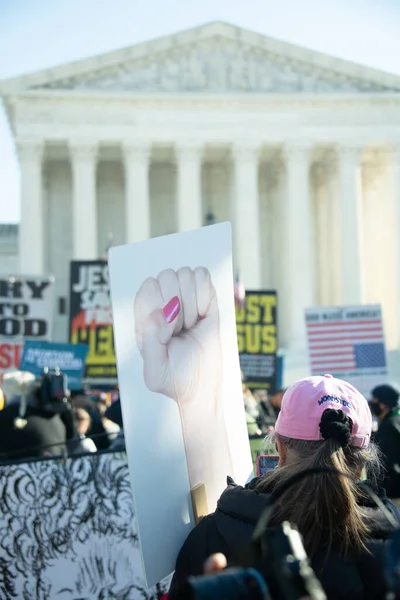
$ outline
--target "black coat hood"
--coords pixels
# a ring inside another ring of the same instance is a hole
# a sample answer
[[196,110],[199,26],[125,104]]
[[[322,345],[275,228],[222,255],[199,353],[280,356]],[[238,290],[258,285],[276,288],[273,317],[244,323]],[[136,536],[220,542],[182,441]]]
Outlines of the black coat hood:
[[[224,538],[229,539],[231,535],[231,526],[230,519],[241,522],[245,526],[250,526],[254,528],[266,506],[269,496],[265,493],[256,492],[256,488],[259,478],[254,479],[244,487],[235,484],[232,479],[228,478],[228,485],[220,497],[215,514],[215,519],[219,529]],[[392,527],[383,512],[378,509],[372,499],[360,499],[359,505],[363,507],[366,521],[370,531],[371,539],[387,539],[391,535]],[[395,518],[400,521],[400,516],[392,501],[388,499],[384,489],[367,482],[369,486]]]
[[[216,551],[224,553],[231,564],[237,563],[244,550],[250,543],[254,528],[266,506],[268,494],[260,493],[255,490],[257,479],[244,487],[236,485],[232,480],[228,480],[228,486],[220,497],[216,512],[204,518],[190,534],[179,555],[173,583],[171,587],[171,600],[176,586],[190,575],[201,575],[205,559]],[[328,598],[356,600],[361,599],[375,600],[382,597],[384,586],[382,570],[384,552],[393,529],[385,516],[374,504],[372,500],[367,500],[362,503],[365,513],[365,517],[371,532],[371,538],[368,544],[371,554],[356,557],[352,555],[341,556],[332,551],[327,558],[325,554],[313,558],[312,565],[327,592]],[[386,507],[400,524],[400,515],[392,502],[388,500],[383,489],[375,488],[375,492]]]

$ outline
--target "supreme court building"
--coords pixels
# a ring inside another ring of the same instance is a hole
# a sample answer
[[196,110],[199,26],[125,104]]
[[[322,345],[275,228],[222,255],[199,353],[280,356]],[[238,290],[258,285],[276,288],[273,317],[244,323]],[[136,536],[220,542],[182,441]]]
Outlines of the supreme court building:
[[[301,347],[304,343],[304,309],[311,306],[369,303],[382,303],[389,347],[398,348],[400,325],[399,257],[400,161],[400,77],[318,53],[220,22],[214,23],[95,57],[1,82],[0,89],[16,141],[22,180],[22,216],[19,232],[19,270],[25,274],[54,273],[58,297],[68,297],[69,260],[99,258],[104,254],[109,233],[117,245],[229,220],[233,224],[235,270],[240,271],[247,289],[277,288],[279,295],[281,347]],[[67,315],[56,317],[56,340],[67,339]]]

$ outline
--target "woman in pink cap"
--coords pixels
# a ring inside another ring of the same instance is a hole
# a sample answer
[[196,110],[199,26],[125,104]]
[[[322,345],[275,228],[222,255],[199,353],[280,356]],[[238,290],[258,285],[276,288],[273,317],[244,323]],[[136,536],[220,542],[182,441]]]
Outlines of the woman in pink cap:
[[254,528],[265,507],[266,501],[270,493],[294,474],[309,468],[334,468],[353,477],[337,477],[328,473],[311,475],[300,480],[281,496],[273,518],[275,525],[285,520],[297,525],[303,537],[306,550],[311,559],[311,563],[329,598],[354,600],[382,598],[385,593],[382,564],[383,552],[392,530],[386,518],[373,502],[362,493],[357,483],[366,468],[368,482],[400,524],[400,514],[377,483],[381,467],[377,450],[371,442],[372,417],[367,401],[353,386],[329,375],[302,379],[288,389],[283,398],[281,410],[272,436],[279,454],[279,463],[276,469],[262,477],[254,479],[245,487],[237,486],[231,479],[219,500],[217,510],[201,520],[188,537],[179,555],[169,597],[173,600],[175,590],[189,575],[201,575],[206,558],[215,553],[225,554],[229,564],[234,564],[238,557],[250,543]]

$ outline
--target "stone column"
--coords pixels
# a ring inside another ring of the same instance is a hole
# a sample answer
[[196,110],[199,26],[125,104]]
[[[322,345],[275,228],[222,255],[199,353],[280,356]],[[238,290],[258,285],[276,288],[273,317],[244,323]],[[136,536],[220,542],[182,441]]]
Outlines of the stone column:
[[202,207],[201,173],[203,149],[199,146],[190,142],[189,144],[181,144],[176,146],[177,166],[177,200],[178,230],[182,231],[199,228],[203,225]]
[[288,333],[289,345],[294,348],[304,347],[306,343],[305,320],[305,309],[314,305],[313,275],[314,260],[312,253],[312,238],[310,188],[310,145],[306,143],[297,143],[293,142],[286,145],[284,149],[286,160],[287,184],[283,233],[281,242],[282,252],[286,254],[286,271],[284,276],[286,280],[284,285],[286,310],[288,314]]
[[73,185],[72,215],[73,219],[73,258],[81,260],[95,260],[99,258],[98,245],[97,218],[96,179],[97,153],[97,143],[85,140],[74,140],[69,143],[72,167]]
[[258,165],[259,149],[253,146],[239,146],[233,147],[234,169],[234,229],[235,235],[236,261],[245,288],[249,290],[256,290],[261,289],[261,259],[260,226],[259,196],[258,181]]
[[142,241],[150,238],[151,234],[150,204],[149,195],[149,175],[150,145],[146,143],[138,143],[133,141],[124,143],[123,148],[125,171],[126,230],[126,239],[127,243],[132,243]]
[[354,305],[361,304],[364,300],[364,289],[362,257],[362,208],[360,148],[349,146],[341,146],[339,150],[339,168],[340,202],[341,262],[342,296],[343,305]]
[[399,233],[400,221],[400,144],[393,148],[391,154],[390,166],[391,182],[393,193],[393,203],[394,227],[396,232],[394,236],[396,245],[396,256],[394,262],[394,283],[396,284],[395,299],[397,306],[396,318],[393,319],[393,329],[395,329],[395,333],[391,335],[392,339],[392,346],[395,348],[400,349],[400,268],[400,237]]
[[19,231],[19,266],[21,274],[39,275],[44,273],[44,233],[43,224],[44,220],[43,209],[42,166],[43,144],[41,140],[27,139],[18,139],[17,144],[21,173],[21,219]]
[[331,275],[329,267],[332,247],[328,236],[326,236],[326,225],[329,221],[329,204],[328,189],[326,183],[326,165],[322,162],[314,166],[313,173],[313,188],[312,193],[314,197],[314,204],[313,208],[315,216],[314,221],[314,228],[315,250],[313,254],[316,278],[315,283],[315,298],[317,303],[322,306],[328,306],[330,303],[330,297]]

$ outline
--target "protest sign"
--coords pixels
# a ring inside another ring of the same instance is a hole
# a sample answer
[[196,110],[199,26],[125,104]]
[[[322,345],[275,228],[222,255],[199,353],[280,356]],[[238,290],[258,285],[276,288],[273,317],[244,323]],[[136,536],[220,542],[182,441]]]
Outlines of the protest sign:
[[109,259],[119,383],[128,458],[131,475],[136,518],[146,579],[149,587],[173,571],[178,551],[194,524],[190,491],[204,483],[209,512],[215,509],[217,499],[225,487],[227,474],[231,474],[238,483],[245,483],[252,469],[241,388],[235,322],[230,224],[222,224],[111,249]]
[[112,316],[109,285],[108,263],[104,261],[72,261],[70,275],[70,342],[76,344],[83,344],[88,346],[88,353],[86,363],[86,377],[95,379],[102,378],[116,378],[117,374],[113,336]]
[[71,390],[78,390],[82,388],[82,379],[84,372],[86,355],[88,350],[87,346],[80,344],[66,344],[42,342],[26,341],[23,348],[20,366],[20,370],[30,372],[37,376],[41,375],[45,367],[52,369],[58,368],[67,375],[68,388]]
[[329,373],[341,379],[347,380],[363,393],[368,395],[372,387],[385,381],[387,377],[387,365],[381,307],[377,304],[360,306],[316,308],[306,310],[306,321],[311,371],[313,375],[322,375]]
[[93,453],[85,456],[62,458],[47,457],[39,460],[0,465],[0,528],[3,533],[0,548],[1,575],[0,580],[0,600],[84,600],[158,600],[168,588],[168,581],[160,582],[157,587],[144,593],[143,569],[138,545],[134,510],[127,462],[125,453]]
[[22,348],[24,341],[30,339],[40,341],[51,340],[53,323],[53,306],[54,302],[53,293],[53,277],[35,277],[9,276],[0,279],[0,374],[11,370],[19,368]]
[[246,385],[252,389],[265,389],[272,392],[277,388],[277,296],[276,291],[246,291],[244,306],[236,306],[236,319],[238,346],[240,357],[240,366],[245,378]]

